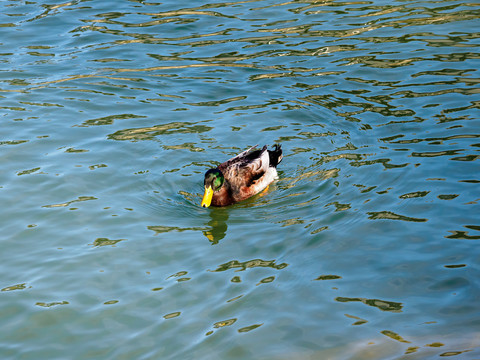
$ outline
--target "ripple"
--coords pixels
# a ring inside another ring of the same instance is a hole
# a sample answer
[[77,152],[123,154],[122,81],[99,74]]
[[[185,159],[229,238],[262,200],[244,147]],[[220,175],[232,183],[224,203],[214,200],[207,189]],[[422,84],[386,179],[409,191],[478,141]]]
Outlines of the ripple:
[[335,300],[339,302],[361,302],[369,306],[375,307],[383,311],[394,312],[401,312],[403,307],[404,306],[400,303],[376,299],[355,298],[337,297]]
[[288,266],[288,264],[284,263],[276,265],[274,260],[272,261],[267,261],[259,259],[255,259],[240,263],[236,260],[233,260],[227,263],[221,265],[215,270],[211,270],[214,272],[224,271],[236,268],[241,268],[235,271],[240,271],[245,270],[249,268],[262,267],[267,267],[276,269],[280,270]]

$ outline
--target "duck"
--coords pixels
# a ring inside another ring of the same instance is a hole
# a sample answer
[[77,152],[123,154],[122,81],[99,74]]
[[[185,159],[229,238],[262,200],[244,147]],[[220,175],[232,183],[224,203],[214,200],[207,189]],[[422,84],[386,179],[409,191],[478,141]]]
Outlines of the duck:
[[219,207],[227,206],[247,199],[267,188],[278,176],[276,168],[283,158],[283,153],[280,144],[275,144],[272,150],[268,150],[266,144],[261,149],[257,149],[256,145],[244,151],[219,165],[215,168],[210,169],[205,173],[204,182],[204,193],[201,204],[202,207],[207,208],[212,205]]

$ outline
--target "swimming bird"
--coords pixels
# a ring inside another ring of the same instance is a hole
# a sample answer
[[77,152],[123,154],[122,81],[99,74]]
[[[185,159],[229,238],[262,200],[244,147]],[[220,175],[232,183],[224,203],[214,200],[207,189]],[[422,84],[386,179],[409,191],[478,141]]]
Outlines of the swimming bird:
[[264,189],[277,178],[277,172],[276,168],[283,158],[281,145],[274,144],[274,150],[267,150],[266,144],[261,150],[254,146],[230,159],[222,163],[215,168],[208,170],[205,174],[204,184],[205,190],[201,204],[202,207],[217,206],[226,206],[246,199],[258,193]]

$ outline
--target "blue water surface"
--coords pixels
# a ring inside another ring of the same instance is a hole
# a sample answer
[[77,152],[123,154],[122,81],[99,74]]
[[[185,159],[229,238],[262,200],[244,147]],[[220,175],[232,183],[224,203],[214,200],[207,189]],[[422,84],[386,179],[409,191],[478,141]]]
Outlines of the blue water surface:
[[[480,359],[479,175],[480,101],[480,7],[476,2],[446,1],[237,1],[229,2],[76,0],[62,3],[53,1],[0,1],[0,197],[2,201],[0,269],[0,358],[7,359],[396,359]],[[279,179],[260,195],[226,208],[200,208],[204,171],[251,146],[281,143],[285,157],[278,167]]]

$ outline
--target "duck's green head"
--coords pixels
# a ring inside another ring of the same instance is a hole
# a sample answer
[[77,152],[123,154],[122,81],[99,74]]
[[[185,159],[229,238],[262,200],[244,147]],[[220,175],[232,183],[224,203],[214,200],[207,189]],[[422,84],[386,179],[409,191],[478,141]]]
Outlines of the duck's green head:
[[224,182],[224,177],[222,173],[218,168],[208,170],[205,174],[204,184],[205,190],[203,198],[201,204],[202,207],[209,207],[212,201],[213,193],[219,191],[222,186]]

